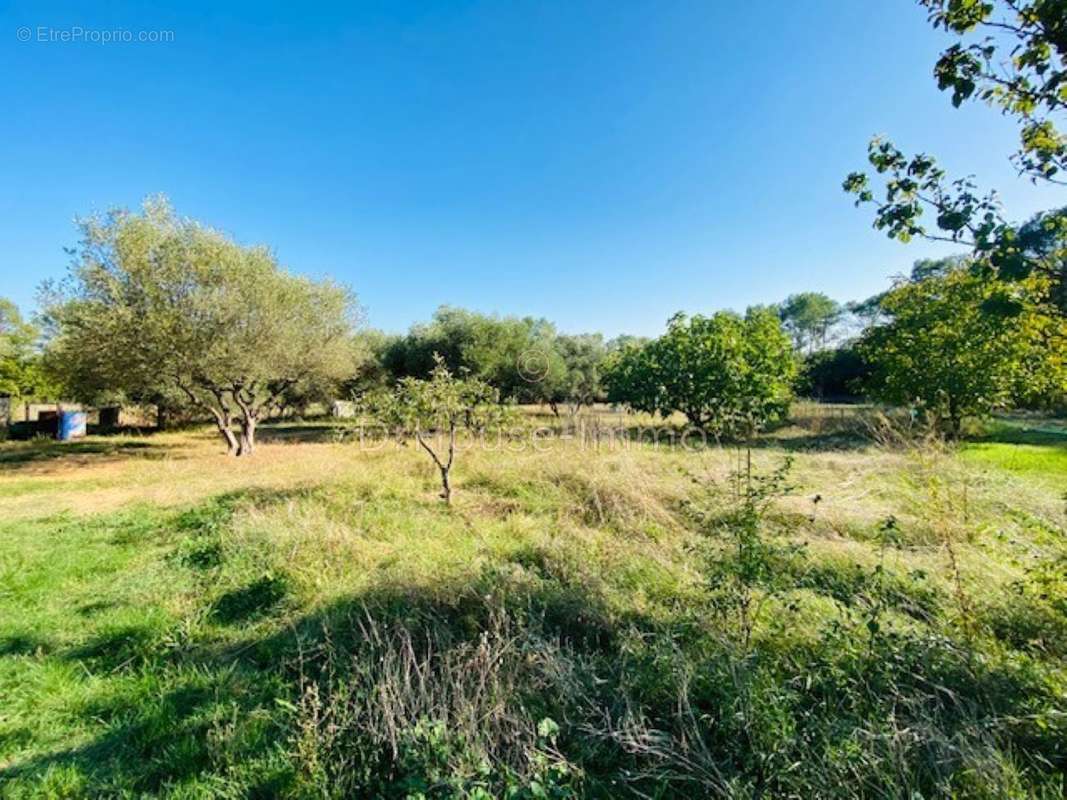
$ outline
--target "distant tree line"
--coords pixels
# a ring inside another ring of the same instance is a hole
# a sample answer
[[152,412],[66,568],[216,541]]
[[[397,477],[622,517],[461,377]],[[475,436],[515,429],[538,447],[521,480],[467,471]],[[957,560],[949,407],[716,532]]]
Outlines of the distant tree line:
[[177,215],[164,199],[150,199],[139,213],[117,211],[80,221],[82,240],[66,280],[43,286],[41,313],[29,323],[10,302],[0,302],[0,392],[14,397],[50,396],[96,404],[132,403],[157,407],[161,420],[178,413],[212,420],[229,454],[245,455],[254,451],[257,425],[268,417],[300,412],[338,398],[357,399],[402,387],[409,397],[421,396],[415,382],[450,376],[490,388],[497,403],[544,404],[558,415],[573,414],[595,403],[608,402],[665,417],[677,413],[714,435],[744,436],[785,417],[793,394],[834,399],[869,398],[919,409],[951,435],[959,434],[962,419],[1009,406],[1064,407],[1067,396],[1067,334],[1062,296],[1066,263],[1061,211],[1038,216],[1018,228],[1018,241],[1057,267],[1008,278],[971,255],[920,262],[886,292],[845,306],[818,292],[793,294],[778,305],[671,318],[663,335],[653,339],[560,333],[547,319],[494,316],[445,306],[401,336],[363,328],[354,296],[345,287],[289,274],[266,248],[242,246],[220,233]]
[[603,376],[607,354],[619,346],[619,342],[606,342],[600,334],[561,335],[552,323],[544,319],[493,316],[444,306],[437,310],[430,322],[413,326],[407,335],[387,337],[375,331],[361,335],[376,356],[355,382],[355,389],[365,389],[376,381],[380,384],[395,382],[405,378],[427,379],[440,361],[449,371],[466,373],[493,386],[503,399],[521,403],[547,403],[557,415],[565,408],[573,413],[586,406],[604,399]]
[[[341,395],[355,397],[403,383],[414,397],[412,382],[461,373],[490,387],[502,402],[546,403],[558,414],[604,400],[659,414],[681,412],[693,423],[736,434],[781,418],[793,392],[821,397],[864,396],[921,410],[948,433],[958,434],[963,419],[1015,404],[1051,409],[1067,406],[1067,208],[1049,210],[1018,226],[1004,219],[995,193],[981,193],[970,178],[952,180],[930,155],[906,155],[887,140],[875,139],[868,146],[869,172],[853,172],[842,183],[859,205],[873,206],[875,227],[900,242],[918,238],[955,243],[968,251],[950,259],[921,261],[882,295],[844,306],[815,291],[792,295],[775,307],[671,319],[664,335],[653,340],[560,334],[548,320],[492,316],[446,307],[402,337],[358,329],[355,299],[344,287],[290,275],[267,249],[241,246],[215,231],[177,216],[164,200],[148,201],[140,214],[120,211],[81,222],[83,238],[67,281],[44,288],[40,319],[26,322],[12,304],[0,300],[0,392],[15,397],[62,396],[87,402],[131,402],[155,405],[161,418],[192,409],[213,419],[229,453],[251,453],[259,420]],[[938,86],[957,105],[977,99],[1019,123],[1016,168],[1036,183],[1063,184],[1067,139],[1059,127],[1067,104],[1067,52],[1062,1],[1042,0],[971,2],[920,0],[932,25],[954,36],[933,67]]]

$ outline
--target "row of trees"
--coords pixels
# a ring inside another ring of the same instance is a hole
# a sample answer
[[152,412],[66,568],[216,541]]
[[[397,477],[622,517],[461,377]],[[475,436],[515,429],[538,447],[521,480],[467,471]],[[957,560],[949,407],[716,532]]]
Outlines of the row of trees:
[[386,337],[374,332],[365,335],[376,357],[356,390],[407,378],[427,378],[440,361],[452,372],[465,372],[493,386],[503,398],[517,402],[547,404],[558,414],[564,405],[574,414],[582,407],[603,399],[603,374],[608,353],[618,348],[624,340],[606,342],[600,334],[560,335],[552,323],[543,319],[492,316],[446,306],[438,309],[430,323],[415,325],[406,336]]
[[1067,263],[1063,229],[1044,224],[1063,215],[1055,212],[1038,215],[1018,228],[1019,238],[1036,257],[1060,256],[1053,269],[1033,270],[1021,277],[1006,278],[984,260],[968,254],[919,262],[887,291],[861,302],[842,305],[819,293],[794,294],[778,305],[750,308],[743,316],[730,312],[670,319],[665,335],[653,340],[623,337],[605,343],[600,336],[560,336],[546,320],[496,318],[453,309],[442,309],[429,324],[416,326],[406,337],[382,340],[374,370],[385,385],[399,377],[427,378],[436,352],[450,370],[466,372],[493,386],[503,398],[520,402],[571,403],[572,410],[598,400],[608,400],[636,410],[667,415],[680,411],[694,425],[716,435],[742,435],[783,417],[794,391],[819,396],[861,396],[921,410],[949,435],[958,435],[964,418],[1019,404],[1047,409],[1067,406],[1067,328],[1058,292]]
[[[91,403],[133,402],[198,413],[213,420],[228,452],[241,456],[254,450],[256,427],[266,415],[338,397],[360,397],[399,387],[413,397],[419,383],[447,373],[489,387],[500,401],[549,404],[558,413],[606,400],[665,416],[680,411],[691,423],[717,435],[745,435],[782,417],[796,388],[861,394],[922,409],[954,434],[964,418],[1011,404],[1051,405],[1067,398],[1067,332],[1051,278],[1036,271],[1021,279],[1007,280],[980,259],[968,257],[918,262],[912,274],[882,295],[845,307],[818,293],[795,294],[780,305],[669,320],[666,333],[654,340],[561,334],[545,319],[496,317],[446,307],[402,337],[361,329],[353,295],[341,286],[291,275],[263,248],[240,246],[218,232],[177,216],[164,200],[150,200],[139,214],[115,212],[81,222],[83,241],[66,282],[45,287],[41,318],[46,348],[39,350],[40,331],[22,319],[13,305],[0,303],[0,392],[25,396],[51,384],[58,395]],[[1057,253],[1058,239],[1029,234],[1045,250]],[[1019,230],[1040,225],[1041,216]]]
[[780,306],[752,308],[743,317],[728,311],[710,317],[678,315],[669,321],[666,335],[654,340],[625,336],[607,341],[599,334],[560,335],[550,321],[532,318],[496,317],[448,307],[440,308],[429,323],[415,325],[405,337],[385,337],[373,331],[362,336],[376,356],[365,364],[367,371],[353,385],[357,394],[408,378],[427,379],[439,361],[453,374],[463,373],[492,385],[505,401],[547,404],[558,415],[564,407],[572,414],[593,403],[608,400],[639,410],[667,415],[682,411],[692,424],[726,433],[743,428],[753,419],[762,424],[784,414],[798,368],[790,336],[798,349],[813,352],[828,342],[830,329],[843,317],[845,309],[823,295],[810,293],[792,296]]

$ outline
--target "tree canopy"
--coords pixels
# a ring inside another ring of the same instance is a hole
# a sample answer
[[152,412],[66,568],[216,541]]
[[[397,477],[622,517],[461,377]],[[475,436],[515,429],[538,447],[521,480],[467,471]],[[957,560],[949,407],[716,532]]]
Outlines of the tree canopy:
[[382,363],[387,373],[397,380],[406,377],[426,378],[433,372],[436,356],[453,372],[463,372],[493,385],[504,399],[530,403],[548,403],[555,409],[566,402],[574,411],[603,397],[602,374],[607,347],[599,334],[561,335],[550,321],[531,317],[502,317],[442,306],[428,323],[413,326],[407,335],[392,340],[382,349]]
[[788,409],[797,368],[792,346],[775,313],[765,309],[752,309],[743,317],[727,310],[708,317],[676,315],[668,323],[667,333],[645,345],[629,345],[615,355],[608,376],[609,398],[638,410],[665,416],[681,411],[691,424],[716,435],[746,435],[783,416]]
[[[282,393],[302,383],[340,379],[350,372],[355,303],[349,290],[327,281],[314,281],[286,273],[266,248],[241,246],[216,231],[176,215],[165,199],[152,199],[139,214],[119,210],[80,221],[83,240],[66,282],[50,289],[45,315],[53,332],[48,361],[72,392],[89,399],[106,390],[139,399],[164,394],[177,396],[211,414],[230,451],[239,455],[253,451],[257,422]],[[236,417],[240,435],[231,429]]]
[[563,369],[553,373],[552,382],[548,387],[547,400],[555,410],[560,403],[567,403],[572,414],[576,414],[582,407],[588,406],[604,398],[605,392],[603,382],[607,349],[602,336],[598,334],[559,335],[553,345]]
[[59,398],[60,388],[46,367],[41,351],[42,330],[35,322],[24,319],[16,305],[10,301],[0,297],[0,396],[5,395],[27,401],[31,399],[54,400]]
[[31,396],[40,392],[46,383],[46,378],[42,373],[35,345],[39,337],[39,332],[36,326],[24,320],[17,306],[7,299],[0,298],[0,395],[19,397]]
[[561,378],[564,368],[554,347],[556,330],[546,319],[501,317],[445,306],[437,310],[429,323],[415,325],[406,336],[392,342],[385,354],[385,366],[397,379],[405,377],[428,378],[434,370],[437,356],[451,372],[463,371],[496,387],[504,398],[531,401],[546,400],[550,385]]
[[826,346],[830,328],[842,317],[843,309],[839,304],[823,293],[813,292],[804,292],[791,295],[779,305],[778,312],[784,326],[791,336],[797,349],[812,352]]
[[867,387],[874,396],[887,401],[915,406],[930,415],[939,428],[958,436],[964,417],[984,415],[1028,394],[1063,390],[1063,330],[1020,285],[991,279],[963,266],[940,275],[931,275],[917,281],[904,280],[884,295],[879,303],[888,320],[867,330],[861,340],[858,350],[873,369]]

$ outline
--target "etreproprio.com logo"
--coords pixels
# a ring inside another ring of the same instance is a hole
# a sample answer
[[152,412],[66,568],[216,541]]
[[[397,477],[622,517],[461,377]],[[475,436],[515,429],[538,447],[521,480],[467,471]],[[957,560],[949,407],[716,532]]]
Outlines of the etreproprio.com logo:
[[79,43],[96,44],[155,43],[168,43],[175,41],[175,33],[171,30],[147,30],[89,28],[82,26],[59,27],[45,26],[22,26],[16,29],[16,39],[21,42],[31,43],[74,44]]

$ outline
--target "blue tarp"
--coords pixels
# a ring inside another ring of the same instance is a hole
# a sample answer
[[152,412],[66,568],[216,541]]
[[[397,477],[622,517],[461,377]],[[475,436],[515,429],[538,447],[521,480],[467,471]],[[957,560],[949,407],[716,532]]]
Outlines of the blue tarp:
[[76,438],[84,437],[86,433],[87,416],[85,412],[77,411],[65,411],[60,413],[57,438],[61,441],[67,441]]

